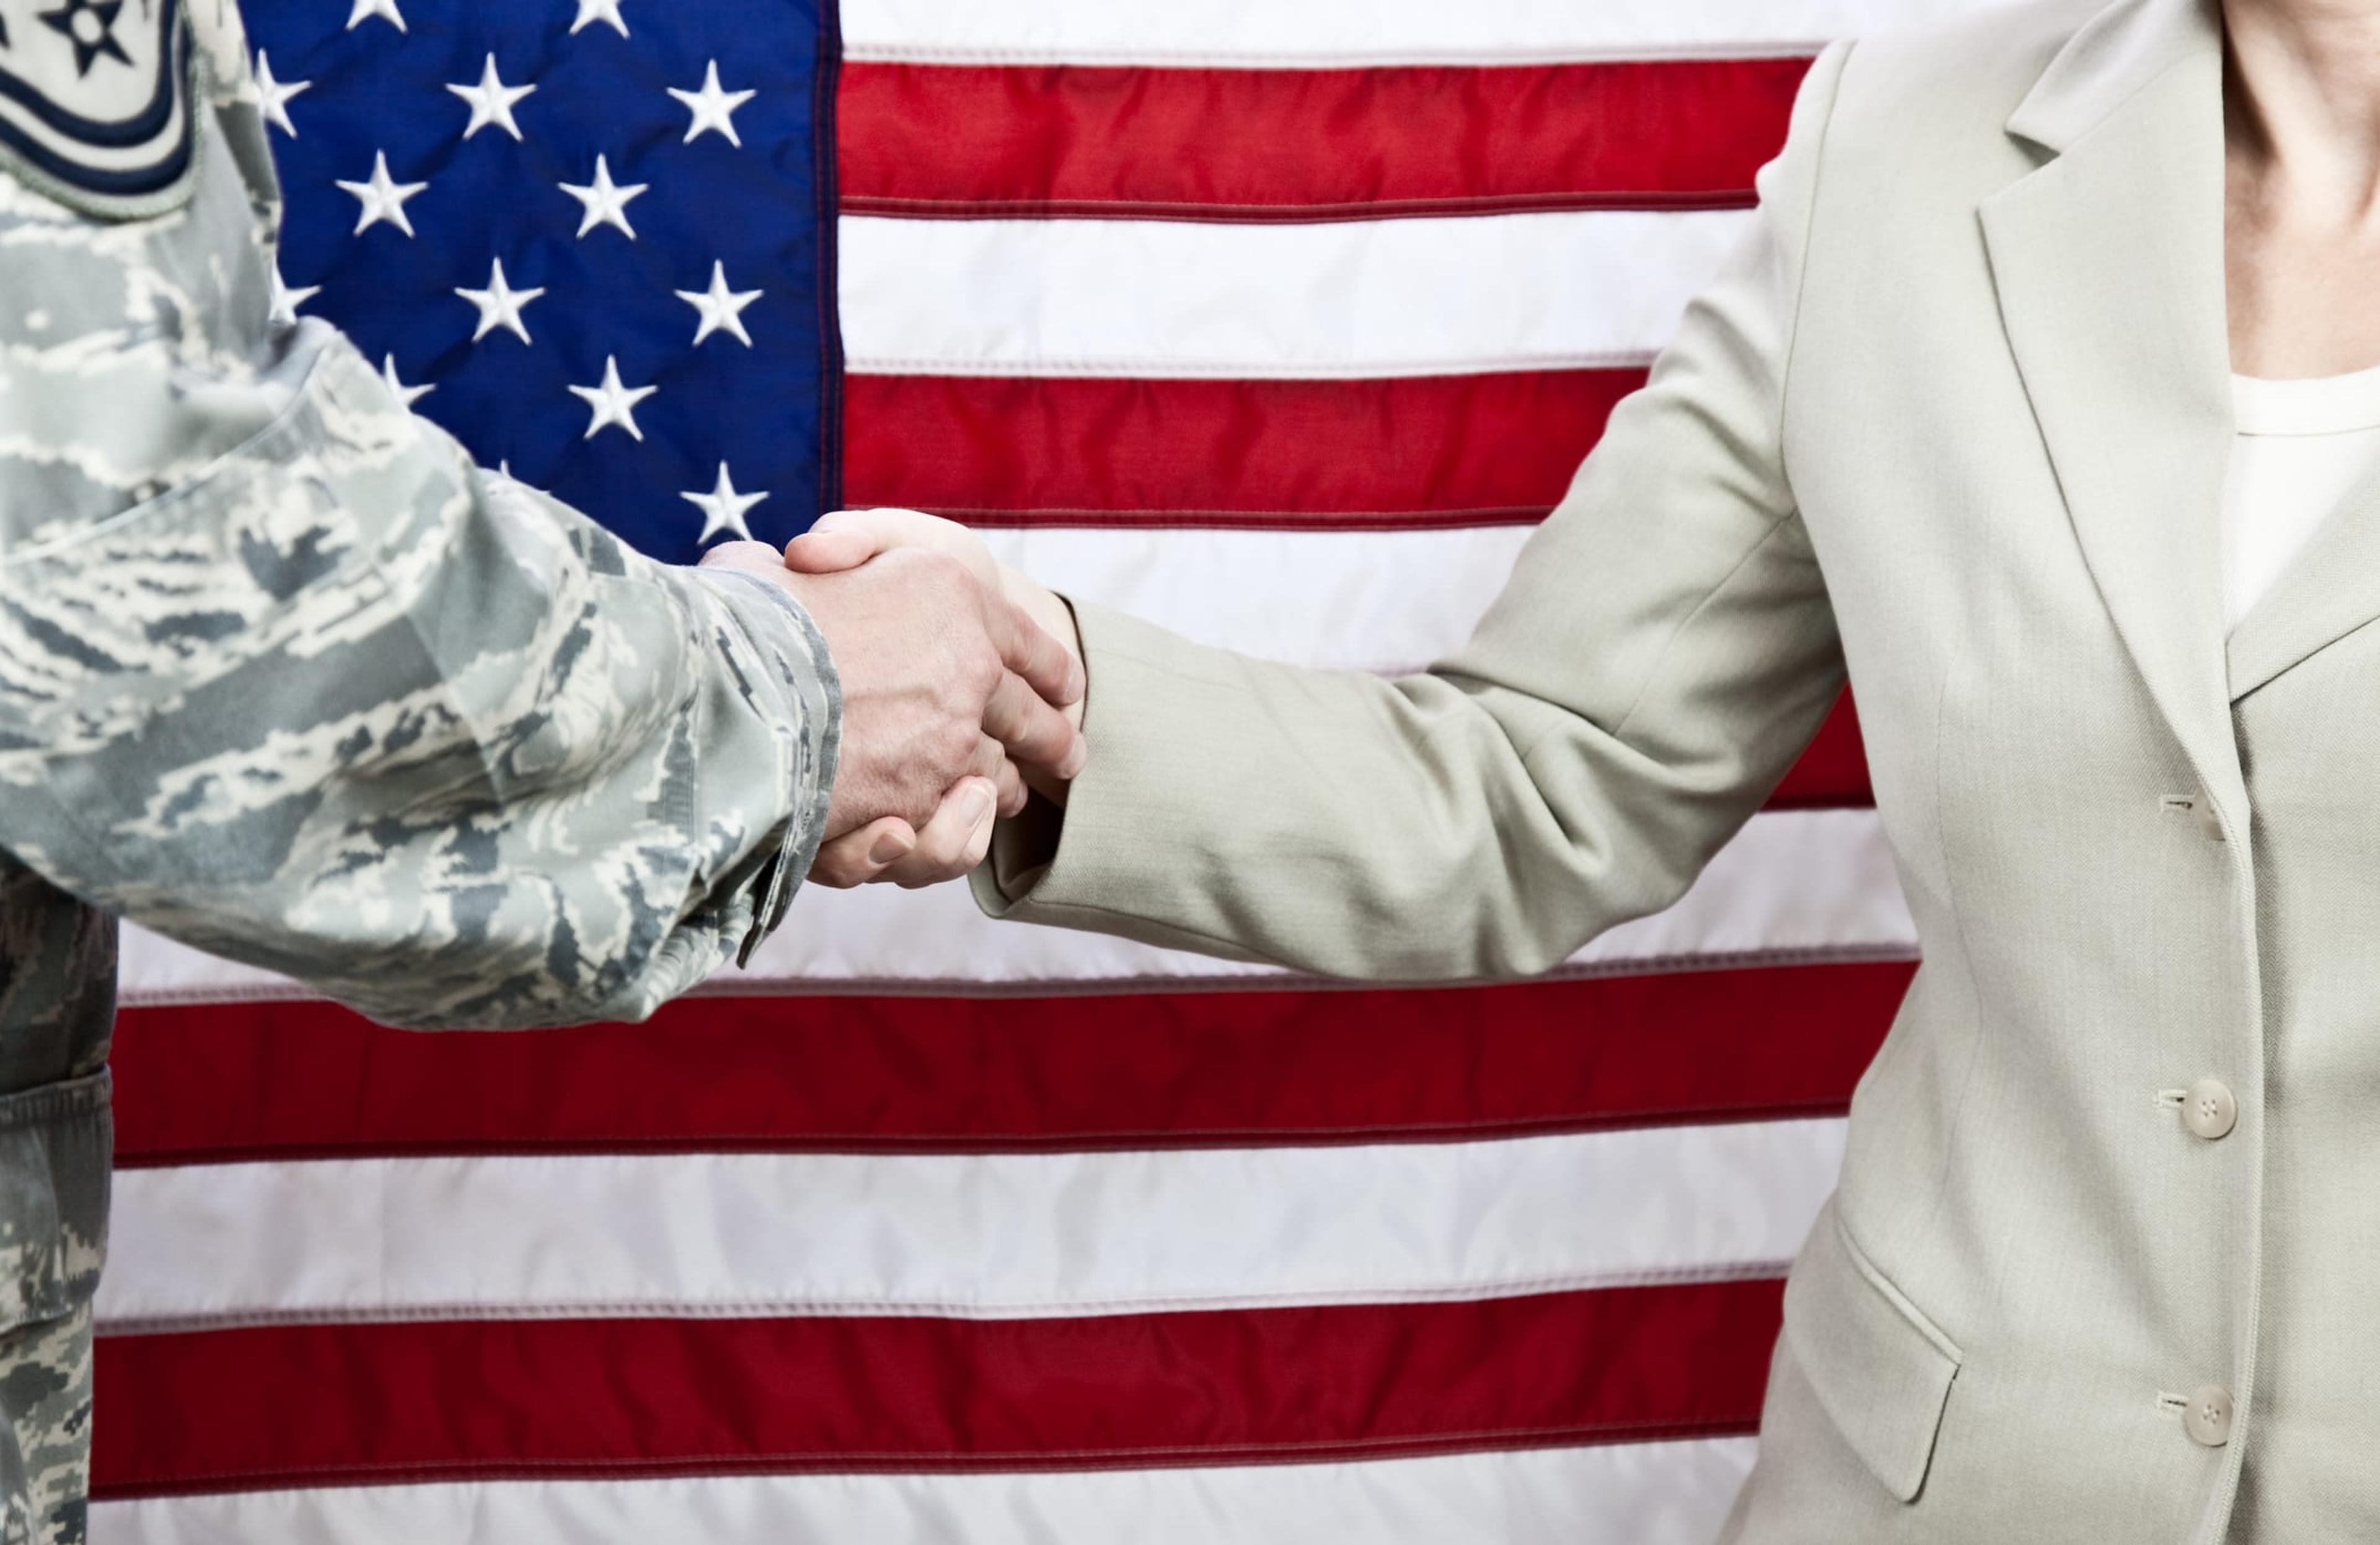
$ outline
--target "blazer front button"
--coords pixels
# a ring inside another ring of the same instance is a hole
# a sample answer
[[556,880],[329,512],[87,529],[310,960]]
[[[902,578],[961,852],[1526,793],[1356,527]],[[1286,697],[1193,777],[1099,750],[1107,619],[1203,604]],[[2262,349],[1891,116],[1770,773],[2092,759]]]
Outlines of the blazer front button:
[[2231,1429],[2234,1411],[2232,1396],[2223,1386],[2207,1385],[2200,1388],[2191,1395],[2184,1412],[2184,1424],[2189,1436],[2196,1442],[2208,1447],[2219,1447],[2227,1444]]
[[2184,1120],[2190,1130],[2200,1138],[2211,1141],[2222,1138],[2233,1130],[2237,1120],[2236,1098],[2221,1080],[2205,1077],[2193,1084],[2187,1092],[2183,1107]]

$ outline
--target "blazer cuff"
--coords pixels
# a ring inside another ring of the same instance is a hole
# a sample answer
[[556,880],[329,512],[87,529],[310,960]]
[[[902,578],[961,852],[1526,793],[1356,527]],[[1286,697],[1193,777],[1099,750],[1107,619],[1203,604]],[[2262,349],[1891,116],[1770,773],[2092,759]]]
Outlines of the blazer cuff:
[[1176,790],[1202,773],[1194,700],[1208,693],[1239,691],[1237,656],[1191,641],[1124,614],[1068,597],[1078,625],[1088,682],[1083,727],[1090,750],[1062,809],[1036,797],[1017,818],[997,823],[989,858],[970,874],[970,892],[988,917],[1099,931],[1164,946],[1246,960],[1266,959],[1235,944],[1186,930],[1158,916],[1158,888],[1147,877],[1200,862],[1201,834],[1190,823],[1167,817],[1185,808]]

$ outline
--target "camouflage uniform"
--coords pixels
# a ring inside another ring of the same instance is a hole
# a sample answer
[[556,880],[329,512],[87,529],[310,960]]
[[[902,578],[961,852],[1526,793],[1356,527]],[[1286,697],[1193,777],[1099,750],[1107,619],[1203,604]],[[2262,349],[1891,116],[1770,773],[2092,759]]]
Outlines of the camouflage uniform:
[[[271,318],[276,190],[232,0],[134,0],[111,22],[130,57],[181,99],[152,138],[88,176],[0,98],[0,1542],[82,1539],[90,1423],[90,1300],[103,1254],[110,1138],[106,1067],[116,913],[214,953],[286,972],[379,1019],[427,1027],[525,1026],[641,1016],[772,929],[816,849],[835,760],[839,698],[821,639],[781,590],[747,576],[654,564],[556,501],[475,467],[449,436],[408,413],[347,343],[324,325]],[[0,68],[75,91],[74,55],[93,32],[40,26],[25,0],[0,0]]]

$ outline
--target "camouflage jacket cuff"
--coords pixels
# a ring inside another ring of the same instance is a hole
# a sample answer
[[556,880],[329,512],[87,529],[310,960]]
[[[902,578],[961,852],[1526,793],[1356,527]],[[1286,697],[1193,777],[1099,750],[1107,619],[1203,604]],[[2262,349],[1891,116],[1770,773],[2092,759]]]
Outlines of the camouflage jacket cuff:
[[791,648],[762,649],[764,658],[783,663],[781,685],[786,697],[783,723],[791,785],[787,818],[774,837],[776,851],[751,881],[752,918],[736,948],[735,964],[746,966],[758,946],[781,923],[794,894],[813,863],[821,842],[839,757],[842,700],[840,683],[826,640],[805,608],[779,585],[729,568],[697,568],[688,571],[697,580],[710,585],[759,643],[766,643],[790,622],[795,635]]

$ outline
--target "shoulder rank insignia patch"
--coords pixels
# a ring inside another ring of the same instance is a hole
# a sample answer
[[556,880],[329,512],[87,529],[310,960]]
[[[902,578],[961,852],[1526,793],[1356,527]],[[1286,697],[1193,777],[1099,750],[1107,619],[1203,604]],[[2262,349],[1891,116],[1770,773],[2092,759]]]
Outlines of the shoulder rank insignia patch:
[[34,189],[91,212],[130,216],[166,206],[189,165],[192,141],[188,31],[178,12],[185,0],[0,0],[0,165],[18,173]]

